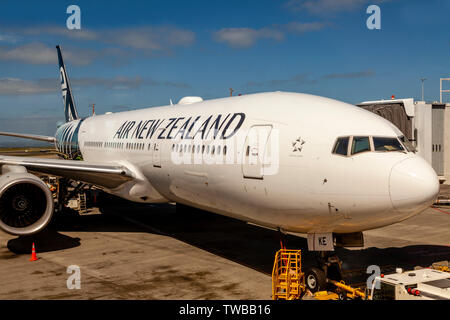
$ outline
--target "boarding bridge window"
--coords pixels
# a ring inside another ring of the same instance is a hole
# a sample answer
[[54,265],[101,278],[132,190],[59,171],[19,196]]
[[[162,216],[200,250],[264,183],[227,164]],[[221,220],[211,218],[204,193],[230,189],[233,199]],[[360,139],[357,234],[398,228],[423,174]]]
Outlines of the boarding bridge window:
[[353,140],[351,152],[352,155],[360,153],[367,151],[371,151],[370,143],[369,141],[369,137],[354,137]]
[[337,140],[334,148],[333,151],[334,154],[344,155],[347,156],[348,150],[349,141],[349,137],[341,137],[343,138],[338,138],[338,140]]
[[374,151],[384,152],[397,151],[401,151],[401,152],[405,151],[404,149],[397,138],[389,138],[377,137],[373,137],[374,149]]

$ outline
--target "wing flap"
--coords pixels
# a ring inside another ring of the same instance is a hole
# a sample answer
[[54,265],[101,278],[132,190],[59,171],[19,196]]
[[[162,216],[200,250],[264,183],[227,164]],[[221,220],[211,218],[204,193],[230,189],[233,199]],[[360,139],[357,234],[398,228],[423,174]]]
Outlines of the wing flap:
[[134,179],[133,173],[124,166],[119,164],[103,163],[93,163],[82,161],[35,158],[12,157],[6,156],[0,156],[0,166],[5,165],[16,165],[26,167],[29,171],[58,176],[81,181],[110,189],[115,189],[124,183]]

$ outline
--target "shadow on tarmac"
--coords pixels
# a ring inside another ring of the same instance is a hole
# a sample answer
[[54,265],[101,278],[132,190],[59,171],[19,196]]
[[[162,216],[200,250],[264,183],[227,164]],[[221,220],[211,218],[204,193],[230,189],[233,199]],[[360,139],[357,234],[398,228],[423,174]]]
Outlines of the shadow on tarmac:
[[[147,232],[163,234],[264,273],[271,275],[275,253],[280,249],[280,237],[278,232],[248,224],[244,222],[212,213],[184,206],[177,206],[168,204],[154,205],[143,205],[120,200],[116,202],[112,201],[100,209],[105,216],[120,215],[138,222]],[[395,272],[395,267],[400,267],[406,270],[410,270],[417,266],[427,267],[436,261],[450,260],[450,247],[437,245],[410,245],[412,246],[381,248],[371,247],[358,250],[351,250],[344,248],[336,248],[335,253],[343,262],[344,279],[353,283],[365,282],[369,275],[366,271],[368,266],[373,265],[380,266],[382,273]],[[284,238],[287,249],[302,249],[303,270],[316,265],[317,258],[316,253],[307,251],[307,239],[287,234]]]
[[50,252],[55,251],[61,250],[68,249],[80,246],[80,239],[67,236],[50,229],[47,229],[35,235],[27,236],[21,236],[17,238],[9,240],[7,244],[7,248],[12,252],[16,254],[31,254],[32,244],[35,243],[36,249],[36,253]]
[[[277,232],[251,225],[238,220],[183,206],[177,210],[175,205],[168,204],[154,205],[142,205],[107,196],[100,204],[100,214],[84,216],[73,214],[57,214],[47,230],[35,236],[17,238],[8,242],[8,248],[15,253],[30,253],[32,242],[40,242],[36,252],[54,251],[72,248],[80,245],[80,239],[66,236],[59,233],[66,231],[95,232],[147,232],[169,236],[214,254],[264,273],[271,275],[275,253],[280,249],[280,238]],[[356,270],[343,278],[348,282],[353,283],[364,282],[369,275],[365,273],[368,266],[379,265],[383,273],[394,272],[397,266],[409,271],[416,266],[428,267],[434,262],[450,259],[450,247],[435,245],[414,245],[402,247],[378,248],[373,247],[357,250],[337,248],[335,253],[343,262],[342,266],[345,271]],[[285,242],[288,249],[302,249],[303,271],[316,264],[316,254],[308,251],[306,238],[286,234]]]

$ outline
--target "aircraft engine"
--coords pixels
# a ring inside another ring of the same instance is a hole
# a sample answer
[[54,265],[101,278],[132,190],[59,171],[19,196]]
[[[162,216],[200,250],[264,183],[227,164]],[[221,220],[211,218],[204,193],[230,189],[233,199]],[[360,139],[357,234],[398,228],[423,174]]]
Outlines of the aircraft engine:
[[27,172],[10,172],[0,176],[0,229],[8,233],[15,235],[30,235],[38,232],[45,228],[52,218],[54,210],[54,203],[52,194],[46,184],[37,177]]

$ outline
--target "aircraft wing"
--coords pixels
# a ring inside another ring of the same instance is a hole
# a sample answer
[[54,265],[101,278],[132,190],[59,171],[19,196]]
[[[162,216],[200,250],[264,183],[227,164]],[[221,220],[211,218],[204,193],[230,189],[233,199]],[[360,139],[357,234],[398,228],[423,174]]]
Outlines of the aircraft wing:
[[7,132],[0,132],[0,135],[7,136],[17,137],[22,138],[36,140],[43,141],[51,143],[54,143],[55,141],[55,137],[38,135],[28,134],[15,133]]
[[111,163],[93,163],[84,161],[66,160],[38,158],[30,158],[7,156],[0,155],[0,166],[5,165],[13,165],[22,166],[28,169],[29,171],[34,172],[63,177],[92,184],[109,189],[115,189],[124,183],[134,179],[133,173],[123,165]]

